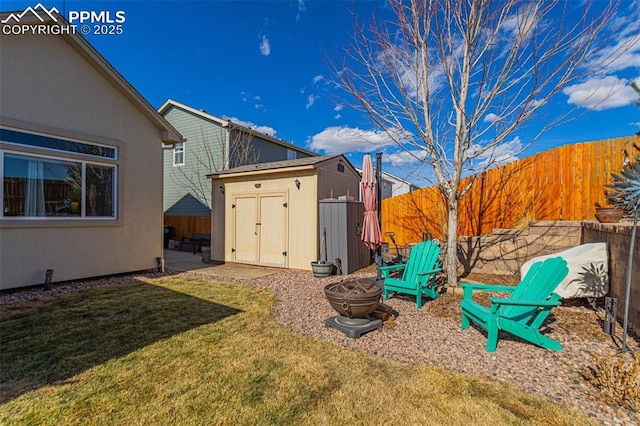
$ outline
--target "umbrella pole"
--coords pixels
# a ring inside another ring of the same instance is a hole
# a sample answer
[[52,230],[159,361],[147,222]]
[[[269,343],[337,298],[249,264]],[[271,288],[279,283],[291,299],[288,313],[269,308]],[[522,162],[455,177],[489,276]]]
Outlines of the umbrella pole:
[[[382,227],[381,220],[382,187],[381,185],[382,179],[382,152],[376,152],[376,181],[377,209],[378,221],[380,228]],[[380,269],[382,265],[381,245],[376,250],[375,255],[375,259],[377,274],[376,278],[379,282],[382,278]]]

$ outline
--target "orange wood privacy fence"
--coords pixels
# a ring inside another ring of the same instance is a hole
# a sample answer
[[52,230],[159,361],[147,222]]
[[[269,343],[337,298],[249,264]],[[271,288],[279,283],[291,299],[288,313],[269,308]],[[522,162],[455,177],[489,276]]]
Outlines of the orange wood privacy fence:
[[178,240],[182,237],[191,237],[195,233],[202,233],[211,234],[211,216],[170,216],[164,215],[164,225],[169,226],[174,228],[171,238]]
[[[640,154],[640,136],[620,138],[561,146],[484,172],[476,176],[463,179],[461,188],[465,187],[471,179],[475,179],[472,188],[459,202],[458,235],[475,236],[489,233],[495,228],[510,228],[534,220],[580,220],[593,219],[596,205],[606,206],[606,184],[612,183],[611,172],[620,172],[626,157],[631,159]],[[382,204],[382,232],[394,232],[398,245],[430,238],[444,238],[447,228],[447,212],[445,200],[436,185],[384,200]]]

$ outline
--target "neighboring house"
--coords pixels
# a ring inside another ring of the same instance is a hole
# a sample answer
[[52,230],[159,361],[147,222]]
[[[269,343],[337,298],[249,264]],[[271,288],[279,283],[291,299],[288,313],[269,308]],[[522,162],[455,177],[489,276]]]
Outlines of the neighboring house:
[[211,234],[216,237],[212,239],[212,259],[217,261],[236,262],[267,266],[311,270],[311,262],[319,260],[319,201],[325,199],[353,198],[358,192],[360,175],[343,155],[331,155],[243,166],[211,175],[213,204]]
[[165,215],[178,216],[201,216],[211,205],[211,182],[206,178],[207,174],[220,173],[228,169],[249,164],[261,163],[309,157],[318,155],[300,147],[233,122],[169,99],[157,110],[187,139],[186,143],[176,145],[174,149],[165,151],[164,160],[164,207]]
[[[3,207],[0,211],[0,290],[43,284],[49,269],[54,282],[100,276],[155,268],[163,255],[162,176],[162,145],[181,142],[181,136],[82,36],[74,34],[16,34],[4,27],[42,23],[26,13],[17,23],[2,12],[0,18],[11,22],[2,25],[0,57],[0,173],[3,183],[0,188]],[[54,13],[42,26],[66,24],[60,15]]]
[[[383,181],[381,189],[382,191],[382,199],[391,198],[391,197],[411,192],[415,190],[419,189],[419,187],[405,180],[399,178],[389,173],[382,170],[382,181]],[[362,169],[356,169],[361,175]]]
[[[392,187],[391,197],[408,193],[412,192],[420,188],[419,187],[409,182],[387,172],[386,173],[383,169],[382,173],[384,181],[391,183]],[[387,196],[382,198],[388,198]]]

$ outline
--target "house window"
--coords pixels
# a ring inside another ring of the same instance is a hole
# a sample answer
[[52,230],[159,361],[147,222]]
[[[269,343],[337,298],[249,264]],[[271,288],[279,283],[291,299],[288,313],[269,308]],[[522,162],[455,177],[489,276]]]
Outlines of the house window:
[[[49,141],[61,147],[81,146],[83,155],[67,158],[64,154],[68,149],[57,149],[47,146],[46,151],[53,150],[57,153],[36,154],[4,150],[0,150],[0,173],[2,180],[0,195],[3,201],[0,218],[105,218],[116,219],[116,201],[117,165],[97,162],[97,157],[104,158],[106,153],[108,157],[117,158],[117,148],[63,140],[44,136],[41,140]],[[39,136],[13,131],[9,132],[3,131],[1,142],[22,145],[22,141],[37,141]],[[84,156],[96,157],[96,160],[81,158]]]
[[7,142],[19,145],[23,145],[59,151],[64,151],[111,159],[116,159],[117,150],[113,147],[68,140],[37,134],[28,133],[1,128],[0,131],[0,141]]
[[184,143],[176,143],[174,149],[174,154],[173,158],[174,162],[173,161],[174,166],[184,165]]
[[297,152],[289,149],[287,149],[287,160],[295,160],[297,157]]

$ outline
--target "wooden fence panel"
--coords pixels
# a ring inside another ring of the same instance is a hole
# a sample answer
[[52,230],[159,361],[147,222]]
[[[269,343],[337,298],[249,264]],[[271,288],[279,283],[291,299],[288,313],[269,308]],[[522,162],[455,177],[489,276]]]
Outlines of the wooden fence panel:
[[[528,220],[577,220],[594,219],[595,205],[606,205],[605,185],[612,182],[611,174],[620,171],[626,158],[634,159],[640,152],[640,136],[621,138],[561,146],[484,172],[476,177],[472,188],[459,202],[459,214],[458,235],[478,235],[490,233],[494,228],[504,227],[508,228]],[[398,245],[421,240],[424,236],[445,239],[447,226],[446,202],[435,185],[382,201],[382,232],[395,232]],[[472,177],[463,179],[462,185],[468,183]]]
[[169,226],[174,228],[171,238],[179,240],[182,237],[189,237],[196,233],[202,233],[211,234],[211,216],[170,216],[164,215],[164,225]]

